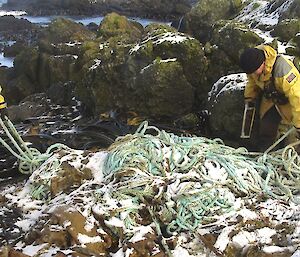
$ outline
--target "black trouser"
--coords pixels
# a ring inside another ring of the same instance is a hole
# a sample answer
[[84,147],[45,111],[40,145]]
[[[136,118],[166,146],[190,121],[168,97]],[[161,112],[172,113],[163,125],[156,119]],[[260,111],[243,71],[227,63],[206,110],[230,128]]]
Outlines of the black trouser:
[[273,106],[263,117],[260,121],[259,126],[258,146],[258,150],[263,152],[263,151],[267,150],[267,148],[273,144],[277,136],[278,129],[281,119],[281,117],[277,110],[275,106]]

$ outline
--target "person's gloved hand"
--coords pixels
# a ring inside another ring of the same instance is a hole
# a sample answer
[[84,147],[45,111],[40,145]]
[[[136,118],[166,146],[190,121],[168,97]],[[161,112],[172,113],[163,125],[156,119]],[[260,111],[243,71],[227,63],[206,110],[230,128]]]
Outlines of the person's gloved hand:
[[3,121],[6,115],[8,118],[8,113],[7,108],[4,108],[0,109],[0,116]]
[[249,107],[250,108],[256,107],[255,106],[256,104],[255,99],[245,99],[244,103],[245,101],[245,106]]

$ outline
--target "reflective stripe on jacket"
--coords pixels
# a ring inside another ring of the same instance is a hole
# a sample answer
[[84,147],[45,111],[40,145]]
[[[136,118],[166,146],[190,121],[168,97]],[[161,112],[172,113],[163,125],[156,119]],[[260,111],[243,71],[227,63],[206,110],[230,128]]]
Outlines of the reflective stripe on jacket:
[[[258,76],[255,73],[247,75],[248,79],[244,94],[245,98],[251,100],[259,97],[265,86],[272,82],[272,71],[274,66],[274,72],[273,70],[275,88],[279,92],[284,94],[289,99],[289,103],[282,105],[276,105],[276,107],[285,123],[293,123],[294,127],[300,128],[300,75],[298,71],[291,61],[280,55],[276,60],[277,52],[272,47],[264,45],[256,47],[264,51],[266,59],[265,62],[265,68],[262,75]],[[271,99],[267,99],[263,96],[261,101],[260,110],[260,117],[261,119],[271,107],[275,105]]]

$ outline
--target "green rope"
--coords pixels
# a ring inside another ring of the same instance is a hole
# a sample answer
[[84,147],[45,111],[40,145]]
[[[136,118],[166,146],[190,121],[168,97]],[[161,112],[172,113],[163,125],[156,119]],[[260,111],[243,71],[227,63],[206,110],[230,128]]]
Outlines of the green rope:
[[[194,137],[178,136],[158,129],[145,122],[140,125],[136,133],[117,138],[114,144],[109,149],[109,153],[105,163],[104,174],[107,180],[113,184],[112,198],[119,199],[116,193],[139,199],[145,199],[153,205],[154,210],[160,214],[160,222],[166,222],[167,230],[170,234],[185,230],[193,231],[200,225],[213,220],[215,215],[230,211],[234,203],[235,196],[245,196],[251,198],[258,194],[277,199],[298,202],[297,194],[300,189],[300,158],[292,145],[278,151],[270,152],[284,138],[280,139],[264,153],[249,153],[246,148],[234,148],[224,145],[220,139],[209,139],[202,137]],[[209,165],[213,165],[222,175],[214,176],[210,170]],[[175,192],[169,192],[171,188],[175,188]],[[292,130],[283,136],[285,138]]]
[[[0,137],[0,143],[13,155],[18,159],[19,163],[19,171],[24,174],[31,174],[43,163],[50,158],[54,150],[61,149],[66,149],[67,146],[60,144],[55,144],[50,146],[44,154],[40,153],[36,148],[28,147],[26,143],[24,142],[14,126],[10,120],[5,116],[4,122],[0,116],[0,124],[4,131],[10,141],[11,145],[8,144],[5,140]],[[40,192],[39,190],[36,192]]]

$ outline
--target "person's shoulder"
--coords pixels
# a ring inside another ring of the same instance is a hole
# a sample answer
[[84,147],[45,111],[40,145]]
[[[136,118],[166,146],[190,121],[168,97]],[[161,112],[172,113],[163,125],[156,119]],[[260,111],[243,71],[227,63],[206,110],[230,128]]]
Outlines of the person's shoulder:
[[281,55],[278,55],[276,59],[276,61],[274,65],[273,72],[274,77],[283,77],[289,73],[291,71],[292,67],[291,63],[288,59]]

